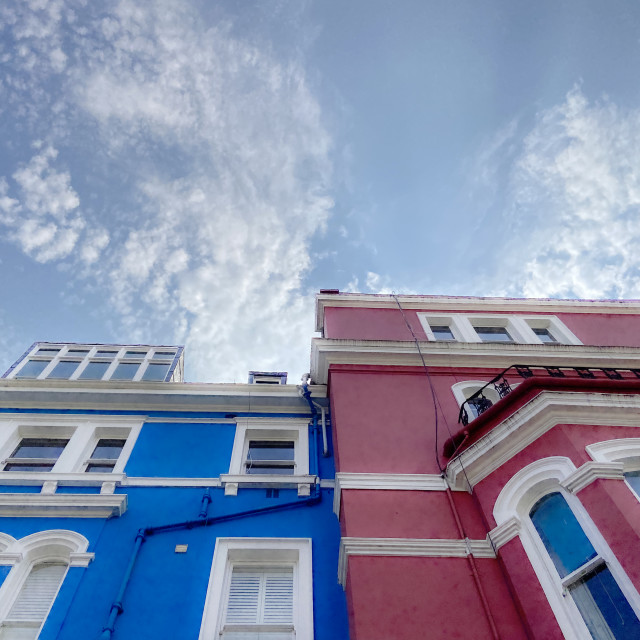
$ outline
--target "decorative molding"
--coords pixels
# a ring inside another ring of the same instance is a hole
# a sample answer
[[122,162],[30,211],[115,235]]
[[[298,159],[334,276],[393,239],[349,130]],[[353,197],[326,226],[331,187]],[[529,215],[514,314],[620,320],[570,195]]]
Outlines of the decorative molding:
[[37,486],[43,486],[51,482],[56,483],[60,486],[100,486],[105,482],[115,482],[119,485],[122,484],[125,477],[125,473],[98,473],[76,472],[56,472],[52,471],[44,472],[4,471],[0,471],[0,485]]
[[609,479],[624,480],[624,466],[622,462],[614,462],[604,463],[591,461],[583,464],[560,484],[573,494],[577,493],[597,479]]
[[311,475],[284,475],[280,476],[276,475],[249,475],[221,474],[220,479],[220,483],[225,489],[225,495],[232,496],[237,495],[238,488],[297,488],[299,496],[305,496],[310,495],[310,486],[316,484],[317,476]]
[[[539,344],[480,342],[425,341],[419,343],[422,354],[432,367],[477,367],[480,361],[484,368],[506,369],[515,362],[523,364],[533,362],[541,366],[569,366],[599,368],[603,367],[634,368],[640,359],[640,347],[615,347],[548,343]],[[316,383],[326,384],[330,365],[338,364],[353,365],[401,366],[422,367],[422,361],[414,342],[410,340],[400,341],[386,341],[312,338],[311,375]]]
[[204,478],[196,477],[137,477],[125,477],[119,485],[123,487],[209,487],[213,488],[223,486],[219,477]]
[[2,552],[0,555],[0,565],[7,566],[12,566],[23,560],[23,554],[19,552]]
[[497,425],[467,449],[450,461],[447,466],[447,477],[452,487],[466,488],[467,478],[472,487],[518,453],[558,424],[578,424],[612,426],[640,427],[640,395],[575,392],[541,391],[538,395]]
[[[586,446],[586,451],[594,461],[601,462],[622,462],[625,467],[625,471],[630,470],[637,470],[640,459],[640,438],[620,438],[591,444]],[[626,469],[629,465],[633,469]]]
[[341,498],[341,491],[347,489],[392,490],[431,491],[446,491],[446,484],[444,478],[436,474],[405,474],[371,473],[336,472],[333,512],[339,517]]
[[464,558],[470,555],[480,558],[496,558],[495,554],[490,540],[450,539],[377,538],[343,537],[340,544],[338,578],[340,584],[345,586],[348,563],[348,558],[353,555],[364,556],[418,557],[449,557]]
[[40,493],[36,494],[24,493],[0,493],[0,517],[64,517],[107,518],[121,515],[127,510],[127,494],[57,494],[49,495]]
[[70,553],[69,560],[69,567],[81,567],[85,568],[93,561],[95,557],[95,553]]
[[489,532],[488,536],[496,550],[500,548],[515,537],[519,536],[522,528],[522,523],[519,517],[513,516],[499,525]]

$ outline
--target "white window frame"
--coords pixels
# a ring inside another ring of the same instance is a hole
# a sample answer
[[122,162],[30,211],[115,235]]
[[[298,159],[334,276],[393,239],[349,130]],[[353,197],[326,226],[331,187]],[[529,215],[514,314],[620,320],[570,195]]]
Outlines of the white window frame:
[[[315,482],[315,477],[309,476],[309,420],[305,418],[238,418],[236,424],[236,430],[230,462],[229,473],[221,475],[221,480],[225,486],[225,495],[235,495],[239,485],[265,487],[269,486],[298,485],[299,495],[308,495],[309,484]],[[250,440],[294,441],[294,474],[246,474],[245,465]]]
[[[0,465],[4,466],[23,438],[68,438],[69,442],[59,457],[51,471],[0,471],[0,482],[4,483],[8,480],[31,480],[38,479],[42,482],[65,478],[72,474],[89,481],[95,475],[94,481],[103,478],[110,479],[115,476],[122,478],[126,464],[142,428],[143,420],[139,418],[125,418],[118,416],[93,416],[80,415],[73,417],[68,415],[26,414],[4,414],[0,419]],[[99,440],[104,438],[127,440],[111,472],[91,473],[84,472]]]
[[[623,463],[623,473],[631,472],[640,470],[640,438],[621,438],[592,444],[586,446],[586,450],[595,462],[608,463],[612,463],[619,462]],[[640,503],[640,496],[628,481],[625,475],[625,484]]]
[[[468,314],[456,313],[443,315],[417,312],[418,316],[428,341],[441,342],[454,342],[437,340],[430,326],[448,325],[457,342],[496,344],[542,344],[546,346],[559,344],[570,345],[581,345],[582,343],[568,328],[564,323],[555,316],[547,315],[533,315],[529,316],[505,314],[492,315],[488,314]],[[475,327],[504,327],[511,336],[514,342],[483,341],[476,332]],[[556,340],[555,343],[544,342],[534,333],[533,328],[547,328]]]
[[204,612],[199,636],[199,640],[214,640],[219,638],[224,626],[223,620],[231,576],[234,567],[268,566],[293,568],[293,627],[296,640],[313,640],[313,591],[312,568],[312,542],[310,538],[217,538],[205,603]]
[[[12,568],[0,589],[0,629],[2,629],[9,613],[33,567],[43,563],[60,563],[72,567],[87,567],[94,557],[94,553],[87,553],[89,542],[83,535],[70,530],[49,530],[35,533],[18,540],[14,539],[6,534],[0,534],[0,564],[12,566]],[[66,576],[65,572],[51,605],[52,607]],[[38,629],[38,634],[46,622],[48,612]],[[20,625],[12,624],[5,628],[20,628]],[[33,628],[33,625],[24,624],[24,627]]]
[[577,496],[571,493],[563,486],[563,482],[577,470],[569,458],[557,456],[538,460],[524,467],[505,484],[494,504],[494,517],[499,527],[516,529],[520,540],[552,609],[562,632],[567,640],[582,640],[590,637],[590,633],[572,597],[564,595],[565,584],[572,576],[561,579],[529,516],[529,512],[536,502],[549,493],[558,492],[562,494],[597,553],[597,557],[606,563],[618,585],[635,613],[640,617],[640,596]]

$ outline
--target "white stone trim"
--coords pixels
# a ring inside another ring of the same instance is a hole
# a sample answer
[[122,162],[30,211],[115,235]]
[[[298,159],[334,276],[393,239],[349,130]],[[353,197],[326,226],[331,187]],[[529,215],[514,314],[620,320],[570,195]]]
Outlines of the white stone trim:
[[0,493],[0,517],[46,517],[51,518],[60,517],[105,518],[122,515],[126,511],[127,505],[127,494],[54,494],[32,493]]
[[297,488],[299,496],[310,495],[310,487],[317,483],[317,476],[307,475],[243,475],[221,474],[220,479],[220,483],[225,489],[225,495],[237,495],[238,488]]
[[521,469],[506,483],[495,502],[493,512],[498,526],[489,534],[498,548],[517,534],[539,580],[564,636],[568,640],[581,640],[590,636],[586,626],[572,598],[565,597],[564,586],[529,516],[529,512],[536,502],[545,495],[555,491],[562,494],[600,557],[606,562],[620,588],[636,613],[640,618],[640,596],[576,495],[569,492],[564,485],[569,480],[577,478],[575,466],[568,457],[556,456],[538,460]]
[[335,487],[333,505],[334,513],[339,517],[342,490],[349,489],[390,490],[433,491],[446,491],[446,481],[438,474],[402,474],[337,472],[335,478]]
[[292,566],[294,573],[294,622],[295,636],[297,640],[313,640],[313,590],[312,567],[312,541],[308,538],[218,538],[215,547],[200,633],[199,640],[208,640],[219,637],[222,618],[231,572],[234,566],[254,564],[261,567],[267,564],[277,566]]
[[607,393],[543,391],[529,402],[515,411],[476,442],[449,462],[447,466],[447,477],[452,487],[467,488],[467,480],[474,486],[538,438],[558,424],[575,424],[640,427],[640,395]]
[[597,479],[609,479],[624,480],[624,464],[615,462],[609,463],[601,463],[592,461],[585,463],[575,471],[564,479],[562,485],[571,493],[577,493]]
[[[640,358],[640,347],[617,347],[548,343],[519,343],[425,341],[419,342],[421,352],[431,367],[477,368],[481,362],[484,368],[505,369],[515,363],[524,364],[531,362],[538,366],[562,366],[596,368],[606,367],[619,368],[635,368]],[[312,338],[311,374],[315,383],[326,384],[330,365],[337,364],[422,367],[422,360],[413,341],[386,341]]]
[[586,446],[586,451],[594,461],[606,463],[609,462],[622,462],[626,471],[633,470],[637,470],[640,459],[640,438],[621,438],[596,443]]
[[413,557],[449,557],[464,558],[470,555],[480,558],[496,558],[491,542],[488,538],[483,540],[459,539],[430,539],[342,537],[340,545],[338,576],[338,580],[341,585],[345,586],[348,567],[348,558],[353,555],[366,556]]

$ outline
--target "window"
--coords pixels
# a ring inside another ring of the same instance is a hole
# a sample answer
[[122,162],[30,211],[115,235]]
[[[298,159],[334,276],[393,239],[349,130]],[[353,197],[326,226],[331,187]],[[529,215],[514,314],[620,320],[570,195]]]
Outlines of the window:
[[493,514],[498,526],[490,535],[500,546],[518,534],[521,542],[565,637],[575,639],[616,640],[640,637],[640,596],[577,496],[569,492],[564,486],[576,473],[576,468],[570,458],[554,456],[535,461],[519,471],[504,485],[494,505]]
[[110,362],[96,361],[90,361],[83,370],[77,378],[80,379],[98,380],[102,378],[106,372],[110,365]]
[[49,360],[28,360],[25,364],[16,374],[15,378],[36,378],[42,373],[49,363]]
[[139,367],[139,363],[120,363],[112,374],[111,376],[111,380],[132,380],[135,376]]
[[632,471],[624,474],[625,479],[629,485],[640,499],[640,471]]
[[484,342],[515,342],[505,327],[486,326],[476,326],[475,330],[479,337]]
[[640,637],[640,621],[616,582],[603,558],[598,554],[561,493],[554,492],[544,496],[532,508],[529,515],[559,576],[564,592],[572,597],[592,637],[596,640],[620,639]]
[[274,440],[249,440],[247,448],[247,454],[245,464],[245,473],[250,474],[280,474],[293,475],[295,472],[295,442],[290,440]]
[[69,379],[75,371],[80,363],[80,361],[59,361],[52,371],[48,374],[47,378],[62,379]]
[[431,325],[431,330],[434,336],[434,339],[438,341],[455,341],[456,339],[450,327],[446,325]]
[[199,640],[214,638],[225,640],[313,640],[312,564],[310,539],[228,538],[219,538],[216,544]]
[[100,439],[97,444],[86,467],[86,472],[102,472],[109,473],[113,471],[117,461],[126,443],[126,439]]
[[535,335],[539,338],[541,342],[546,343],[557,343],[557,341],[548,328],[543,327],[539,328],[533,327],[533,331]]
[[18,446],[8,459],[4,467],[3,471],[51,471],[68,443],[69,439],[47,438],[23,438]]
[[157,381],[164,381],[170,367],[170,363],[168,364],[162,364],[150,362],[144,372],[142,376],[142,380]]
[[225,495],[236,495],[239,486],[252,487],[272,487],[297,486],[299,495],[309,495],[310,487],[315,481],[315,476],[309,476],[309,420],[302,418],[238,418],[236,426],[236,430],[228,474],[221,474],[221,480],[225,487]]
[[[465,406],[467,409],[469,419],[471,420],[477,417],[496,403],[500,398],[499,394],[493,386],[489,386],[484,389],[482,395],[468,402]],[[452,386],[452,390],[459,406],[460,406],[479,390],[485,386],[486,382],[473,380],[457,383]]]

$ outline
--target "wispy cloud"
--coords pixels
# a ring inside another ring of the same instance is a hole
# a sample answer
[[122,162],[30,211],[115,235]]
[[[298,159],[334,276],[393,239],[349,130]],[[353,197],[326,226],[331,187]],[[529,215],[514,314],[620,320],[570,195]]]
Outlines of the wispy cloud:
[[[575,86],[562,103],[539,113],[533,126],[519,142],[508,137],[510,169],[501,176],[485,168],[499,183],[495,191],[502,199],[501,214],[488,222],[509,231],[501,255],[492,262],[497,272],[493,280],[484,284],[493,290],[485,292],[541,297],[640,297],[640,258],[638,252],[640,233],[640,111],[621,108],[606,98],[593,102],[588,101],[580,87]],[[502,143],[496,152],[483,155],[486,165],[503,163],[504,147]]]
[[[313,235],[323,231],[331,211],[331,138],[322,122],[319,105],[308,85],[302,61],[293,52],[287,60],[234,34],[231,22],[211,22],[180,1],[145,3],[123,0],[104,12],[67,4],[47,20],[35,0],[28,11],[13,11],[11,26],[15,40],[23,40],[37,63],[42,54],[40,41],[48,30],[54,47],[62,46],[59,69],[49,69],[45,78],[25,75],[23,60],[11,67],[15,81],[19,70],[41,118],[56,120],[45,149],[12,175],[13,185],[5,181],[0,192],[1,222],[11,230],[13,240],[28,254],[41,261],[82,260],[93,265],[81,273],[106,289],[110,312],[115,315],[117,339],[183,341],[187,344],[190,377],[203,380],[244,380],[248,368],[287,368],[301,374],[308,365],[308,347],[314,305],[303,281],[311,265],[309,245]],[[103,214],[81,215],[84,204],[97,196],[75,175],[80,164],[112,181],[99,195],[106,199],[92,209]],[[46,84],[56,72],[65,97],[53,115],[45,107],[52,95]],[[75,159],[70,170],[54,168],[55,150],[64,148]],[[35,227],[27,229],[19,214],[28,211]],[[172,335],[158,335],[159,329],[169,326]],[[65,233],[66,244],[54,234]]]

